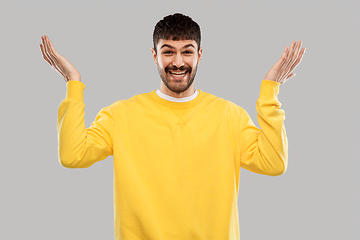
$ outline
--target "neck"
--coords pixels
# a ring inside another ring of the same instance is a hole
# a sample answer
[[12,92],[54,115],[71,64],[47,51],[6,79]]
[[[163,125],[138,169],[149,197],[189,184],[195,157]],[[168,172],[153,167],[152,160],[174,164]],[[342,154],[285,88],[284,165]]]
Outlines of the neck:
[[174,92],[168,89],[165,85],[161,84],[160,89],[161,92],[172,97],[179,98],[188,97],[194,94],[196,90],[194,89],[193,84],[189,87],[186,91],[179,93]]

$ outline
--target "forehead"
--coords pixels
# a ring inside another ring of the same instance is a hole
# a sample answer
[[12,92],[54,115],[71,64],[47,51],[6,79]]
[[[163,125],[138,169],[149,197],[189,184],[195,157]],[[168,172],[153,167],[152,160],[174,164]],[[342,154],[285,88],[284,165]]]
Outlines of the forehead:
[[[197,49],[197,45],[196,41],[192,40],[170,40],[160,39],[158,43],[158,44],[157,48],[160,49],[163,47],[171,46],[172,48],[179,49],[179,50],[185,47],[186,46],[190,47],[194,46],[195,50]],[[166,45],[168,46],[163,46]]]

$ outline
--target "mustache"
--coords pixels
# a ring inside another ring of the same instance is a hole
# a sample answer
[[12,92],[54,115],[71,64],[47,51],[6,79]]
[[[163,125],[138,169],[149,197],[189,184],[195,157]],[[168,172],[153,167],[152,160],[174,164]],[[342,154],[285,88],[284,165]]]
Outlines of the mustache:
[[191,72],[192,70],[192,68],[190,67],[182,66],[179,68],[175,66],[169,66],[165,67],[165,72],[172,71],[186,71]]

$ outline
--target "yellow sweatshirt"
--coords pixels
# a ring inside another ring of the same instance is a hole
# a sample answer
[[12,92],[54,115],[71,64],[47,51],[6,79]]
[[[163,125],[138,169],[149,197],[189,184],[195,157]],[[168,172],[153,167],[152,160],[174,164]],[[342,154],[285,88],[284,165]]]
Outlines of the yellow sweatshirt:
[[83,91],[85,87],[84,83],[77,81],[68,81],[66,97],[59,106],[58,119],[59,160],[65,168],[87,168],[113,154],[114,177],[115,240],[236,240],[240,238],[237,201],[239,185],[240,167],[261,174],[275,176],[283,174],[287,167],[287,139],[283,122],[285,117],[277,97],[280,83],[263,79],[261,85],[260,96],[257,103],[258,120],[261,130],[256,127],[245,110],[233,103],[200,90],[196,98],[187,102],[174,102],[163,99],[153,91],[137,95],[128,99],[118,101],[102,109],[90,127],[86,129],[84,121],[84,112]]

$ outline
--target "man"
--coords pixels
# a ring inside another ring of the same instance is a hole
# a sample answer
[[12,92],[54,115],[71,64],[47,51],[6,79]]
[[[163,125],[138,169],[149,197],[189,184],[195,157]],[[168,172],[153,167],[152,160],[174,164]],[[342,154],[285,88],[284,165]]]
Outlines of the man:
[[67,83],[67,96],[59,105],[58,120],[59,158],[62,165],[69,168],[83,168],[88,167],[110,155],[114,156],[114,195],[115,217],[115,238],[128,240],[153,239],[159,240],[192,239],[215,240],[240,239],[237,200],[238,195],[240,166],[256,173],[274,176],[283,174],[287,167],[287,141],[284,124],[284,113],[277,98],[279,86],[294,75],[292,71],[301,61],[305,48],[300,50],[301,43],[292,42],[290,48],[286,47],[280,59],[268,72],[261,84],[260,96],[257,102],[258,119],[261,130],[256,127],[245,110],[231,102],[194,88],[194,79],[202,54],[200,31],[200,26],[189,17],[178,13],[164,17],[154,28],[152,55],[161,77],[160,89],[138,95],[126,100],[120,100],[102,109],[87,130],[84,123],[84,114],[83,91],[86,87],[81,81],[81,75],[72,64],[57,52],[47,36],[42,37],[41,51],[45,60],[64,77]]

